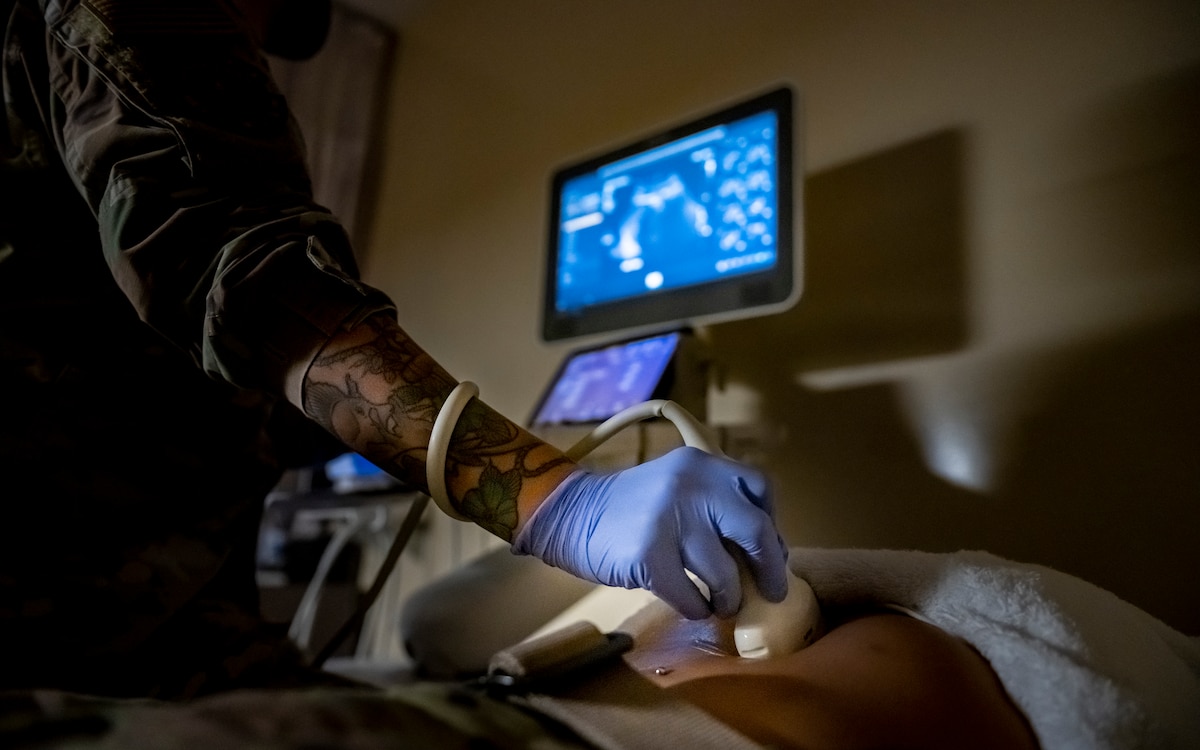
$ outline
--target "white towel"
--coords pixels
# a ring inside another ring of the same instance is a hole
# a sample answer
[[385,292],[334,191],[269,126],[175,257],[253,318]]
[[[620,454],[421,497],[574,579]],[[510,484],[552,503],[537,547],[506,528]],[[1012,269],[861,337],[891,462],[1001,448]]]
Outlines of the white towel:
[[788,565],[810,583],[823,605],[896,604],[973,645],[989,662],[1013,700],[1026,714],[1044,750],[1157,748],[1200,749],[1200,639],[1188,637],[1109,592],[1070,575],[1041,566],[1008,561],[985,552],[931,553],[913,551],[793,548]]

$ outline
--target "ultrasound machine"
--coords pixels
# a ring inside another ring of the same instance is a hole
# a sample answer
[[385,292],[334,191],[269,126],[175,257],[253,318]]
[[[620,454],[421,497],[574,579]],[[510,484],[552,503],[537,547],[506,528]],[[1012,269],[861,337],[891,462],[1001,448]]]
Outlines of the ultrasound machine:
[[529,425],[537,432],[556,426],[597,424],[633,404],[656,398],[673,399],[704,420],[707,389],[703,327],[716,322],[780,312],[795,303],[801,291],[800,234],[797,230],[801,199],[798,99],[790,87],[781,86],[556,169],[550,180],[547,251],[543,278],[542,339],[549,344],[586,338],[595,343],[570,351],[533,411]]

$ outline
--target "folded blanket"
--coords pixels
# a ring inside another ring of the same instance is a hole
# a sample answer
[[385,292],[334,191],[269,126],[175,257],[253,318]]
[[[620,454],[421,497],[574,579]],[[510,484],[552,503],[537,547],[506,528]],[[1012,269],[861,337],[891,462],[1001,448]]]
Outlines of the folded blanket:
[[1188,637],[1111,593],[1070,575],[1040,566],[1009,561],[984,552],[933,553],[883,550],[837,550],[793,548],[789,563],[792,570],[810,583],[823,605],[893,604],[973,645],[991,665],[1015,703],[1025,712],[1044,750],[1156,748],[1200,749],[1200,639]]

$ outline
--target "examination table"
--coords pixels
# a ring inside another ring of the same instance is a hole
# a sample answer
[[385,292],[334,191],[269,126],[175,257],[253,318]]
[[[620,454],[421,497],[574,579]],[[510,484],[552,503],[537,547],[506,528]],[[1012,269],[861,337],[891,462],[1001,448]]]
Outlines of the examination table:
[[[987,661],[1045,748],[1200,748],[1200,639],[1184,635],[1108,592],[1069,575],[1039,566],[1009,561],[984,552],[934,553],[880,550],[837,550],[794,548],[789,565],[812,585],[823,607],[884,606],[895,608],[969,642]],[[67,747],[73,748],[149,747],[371,748],[437,746],[400,740],[387,716],[392,709],[410,710],[415,698],[395,699],[387,693],[231,693],[180,705],[109,701],[44,691],[3,695],[2,744],[20,748]],[[513,558],[504,550],[487,555],[419,593],[407,607],[401,633],[421,669],[443,686],[483,669],[492,651],[533,631],[555,611],[584,595],[588,587],[526,558]],[[596,747],[628,747],[629,743],[613,741],[603,720],[593,715],[567,724]],[[508,746],[488,735],[495,729],[484,717],[478,725],[478,736],[461,747]],[[664,731],[638,744],[643,747],[680,747],[679,739]],[[552,734],[523,746],[576,747]]]

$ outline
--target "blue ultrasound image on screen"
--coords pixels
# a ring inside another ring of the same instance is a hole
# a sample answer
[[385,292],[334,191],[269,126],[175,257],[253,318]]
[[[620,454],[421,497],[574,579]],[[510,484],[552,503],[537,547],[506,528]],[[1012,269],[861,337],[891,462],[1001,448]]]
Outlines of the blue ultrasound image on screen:
[[558,279],[556,308],[566,311],[771,268],[777,257],[777,121],[774,112],[765,112],[698,132],[607,164],[564,183],[560,200]]
[[576,353],[567,360],[532,420],[536,424],[564,424],[601,421],[632,405],[644,402],[652,397],[674,355],[680,337],[676,332]]

